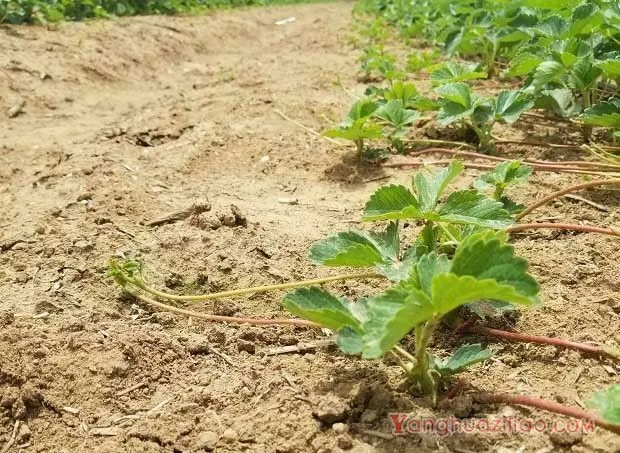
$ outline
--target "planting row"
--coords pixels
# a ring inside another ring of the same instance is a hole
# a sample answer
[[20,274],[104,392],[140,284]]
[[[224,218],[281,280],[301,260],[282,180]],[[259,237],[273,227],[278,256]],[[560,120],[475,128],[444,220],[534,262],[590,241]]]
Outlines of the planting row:
[[238,6],[292,3],[298,3],[298,0],[161,0],[125,0],[119,1],[103,0],[0,0],[0,23],[10,23],[14,24],[27,23],[37,23],[42,24],[67,20],[81,20],[89,18],[107,18],[115,16],[190,13],[216,8],[234,7]]
[[[482,152],[493,152],[493,125],[499,122],[512,124],[529,109],[544,109],[548,115],[580,125],[585,141],[593,141],[593,127],[605,128],[599,140],[615,142],[620,134],[620,8],[616,2],[603,0],[596,2],[525,0],[510,3],[478,0],[436,1],[406,1],[364,0],[358,4],[359,21],[364,24],[361,63],[364,81],[386,81],[383,87],[369,86],[361,106],[356,104],[347,118],[336,128],[326,131],[326,135],[354,140],[360,150],[364,139],[388,138],[394,151],[403,152],[402,137],[420,115],[433,114],[439,126],[458,125],[475,133],[475,143]],[[416,50],[402,62],[385,48],[395,29],[406,44],[434,50]],[[499,76],[502,84],[512,87],[493,96],[479,94],[471,85],[478,80]],[[433,92],[421,94],[413,83],[407,81],[410,75],[420,77],[421,72],[428,73]]]

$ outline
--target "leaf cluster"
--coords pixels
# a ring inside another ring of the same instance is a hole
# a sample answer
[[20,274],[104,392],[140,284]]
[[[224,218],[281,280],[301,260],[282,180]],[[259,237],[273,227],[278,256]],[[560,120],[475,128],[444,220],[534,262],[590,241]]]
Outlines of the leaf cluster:
[[[285,297],[282,304],[293,313],[338,332],[337,344],[343,352],[369,358],[377,358],[393,350],[411,331],[416,333],[416,362],[405,366],[410,378],[421,391],[433,397],[441,380],[461,371],[466,367],[490,357],[491,352],[478,345],[465,345],[447,359],[440,359],[429,352],[427,347],[440,320],[462,306],[474,307],[482,301],[496,301],[527,306],[537,304],[538,284],[528,272],[527,261],[515,255],[513,247],[506,242],[506,234],[501,230],[513,222],[513,218],[500,202],[475,189],[449,190],[450,186],[464,169],[461,163],[454,161],[447,167],[436,171],[426,168],[414,175],[410,187],[391,185],[378,188],[365,205],[363,221],[389,221],[385,230],[378,232],[354,230],[339,233],[315,244],[310,250],[310,258],[315,264],[334,267],[372,268],[392,282],[391,286],[378,294],[352,302],[318,287],[298,289]],[[484,179],[506,186],[526,177],[524,170],[498,168]],[[423,227],[417,238],[408,245],[401,241],[401,221],[421,223]]]

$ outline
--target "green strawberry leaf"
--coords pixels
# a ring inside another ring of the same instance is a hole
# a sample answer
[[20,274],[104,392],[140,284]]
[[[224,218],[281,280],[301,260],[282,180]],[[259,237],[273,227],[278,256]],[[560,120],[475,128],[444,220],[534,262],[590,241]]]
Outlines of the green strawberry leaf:
[[605,101],[595,105],[585,110],[582,115],[581,118],[585,124],[603,127],[620,128],[620,99],[616,99],[609,101]]
[[437,276],[433,279],[432,300],[436,315],[441,315],[446,314],[462,305],[469,304],[483,299],[500,300],[516,304],[531,305],[535,303],[533,297],[519,293],[513,286],[501,284],[492,279],[480,279],[470,276],[460,276],[453,273],[446,273]]
[[495,119],[511,124],[518,120],[521,114],[533,106],[534,102],[526,98],[526,96],[521,90],[504,90],[499,93],[495,100],[494,105]]
[[502,203],[494,200],[475,190],[464,190],[451,193],[438,212],[439,216],[438,220],[446,222],[461,224],[467,224],[496,229],[502,229],[514,223],[512,216],[503,209]]
[[390,100],[377,109],[374,113],[375,117],[376,117],[395,128],[400,129],[410,125],[419,117],[419,113],[414,110],[404,109],[402,100]]
[[573,12],[570,28],[571,35],[576,36],[586,34],[592,34],[604,21],[604,17],[599,7],[593,3],[586,3],[578,6]]
[[596,63],[596,66],[600,68],[607,77],[614,78],[620,78],[620,56],[616,56],[615,58],[603,60]]
[[384,233],[378,233],[359,231],[351,231],[339,233],[313,245],[310,252],[310,260],[314,263],[329,266],[365,267],[380,264],[390,264],[398,260],[400,245],[398,224],[391,221]]
[[365,98],[356,102],[352,107],[348,115],[348,119],[354,122],[358,120],[367,118],[371,116],[378,107],[378,104],[373,100],[369,98]]
[[515,185],[525,182],[532,173],[532,167],[514,159],[513,161],[505,161],[495,166],[493,170],[483,173],[473,184],[476,189],[480,190],[490,186],[497,187],[503,189],[511,185]]
[[361,353],[363,358],[376,358],[381,356],[391,349],[411,330],[417,325],[429,319],[433,312],[433,307],[426,295],[416,288],[407,288],[402,281],[398,286],[387,290],[384,294],[368,299],[366,310],[367,321],[363,325],[363,335]]
[[509,70],[504,74],[508,77],[517,77],[527,75],[531,73],[535,69],[544,61],[543,58],[536,55],[529,53],[525,52],[516,55],[511,61]]
[[412,83],[405,82],[401,81],[396,81],[391,87],[383,93],[384,98],[388,101],[400,100],[405,108],[413,108],[412,104],[415,100],[419,93],[416,86]]
[[620,424],[620,385],[612,385],[603,390],[595,393],[588,402],[588,406],[596,410],[597,412],[603,420],[609,423]]
[[346,326],[357,330],[361,330],[361,322],[354,316],[353,312],[349,309],[350,303],[339,299],[335,297],[328,292],[317,287],[312,287],[308,288],[300,288],[291,293],[287,294],[282,301],[283,305],[293,314],[321,325],[332,330],[337,331]]
[[440,360],[431,356],[431,366],[443,376],[451,376],[460,373],[472,365],[488,359],[493,356],[493,352],[482,347],[481,344],[468,344],[461,347],[449,358],[445,360]]
[[443,85],[435,89],[435,92],[443,99],[459,105],[467,109],[474,108],[473,95],[469,86],[465,83],[451,83],[449,84]]
[[366,124],[367,118],[363,118],[355,121],[349,125],[344,124],[336,128],[330,129],[323,132],[321,135],[332,138],[340,138],[349,140],[368,139],[381,138],[383,134],[381,127],[375,124]]
[[567,88],[557,88],[559,89],[544,90],[540,93],[540,97],[536,100],[535,107],[551,110],[563,117],[572,117],[580,111],[580,105],[576,102],[571,90]]
[[338,333],[336,343],[343,353],[350,355],[358,355],[362,354],[363,348],[364,337],[356,330],[348,326],[344,326]]
[[533,84],[536,90],[539,91],[546,87],[550,82],[558,82],[563,74],[566,72],[566,68],[562,64],[555,61],[545,61],[536,68],[533,77]]
[[465,107],[457,103],[449,101],[444,101],[441,105],[436,117],[438,123],[442,126],[446,126],[462,119],[470,116],[473,114],[474,108]]
[[409,279],[414,269],[414,267],[422,253],[426,249],[416,246],[412,246],[404,253],[401,260],[392,262],[385,264],[381,263],[376,265],[375,267],[377,271],[393,282],[397,282]]
[[479,70],[479,65],[475,63],[471,64],[459,64],[455,62],[448,61],[434,67],[430,75],[430,79],[433,86],[443,85],[458,82],[463,82],[471,80],[486,78],[488,73]]
[[408,107],[412,108],[418,111],[435,111],[439,109],[440,105],[437,101],[424,96],[419,96],[409,102]]
[[458,248],[453,259],[451,271],[455,276],[470,276],[482,281],[490,280],[502,287],[509,287],[513,289],[516,295],[514,300],[505,297],[485,296],[478,299],[501,300],[505,302],[528,304],[538,304],[537,294],[539,290],[539,286],[535,279],[527,273],[529,265],[525,259],[515,256],[513,246],[505,242],[505,238],[492,231],[486,230],[471,235],[464,240]]
[[387,220],[391,219],[395,220],[400,219],[414,218],[418,217],[420,213],[420,209],[418,201],[411,191],[405,187],[400,185],[390,185],[379,188],[370,198],[365,206],[363,220],[366,221]]
[[452,160],[448,166],[438,170],[433,170],[427,167],[423,168],[414,175],[413,180],[413,184],[419,205],[421,210],[427,212],[434,210],[436,208],[439,198],[453,180],[463,172],[464,166],[460,161]]
[[573,8],[578,4],[580,0],[522,0],[520,5],[527,7],[539,9],[554,10],[560,10],[564,9]]
[[603,71],[594,65],[594,63],[591,59],[586,57],[578,60],[573,66],[568,75],[568,85],[576,91],[583,91],[592,88]]

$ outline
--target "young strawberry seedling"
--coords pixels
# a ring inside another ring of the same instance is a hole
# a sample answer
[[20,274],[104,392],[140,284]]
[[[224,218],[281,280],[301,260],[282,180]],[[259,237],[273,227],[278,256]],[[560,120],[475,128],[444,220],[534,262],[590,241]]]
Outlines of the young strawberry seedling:
[[[311,251],[312,262],[329,266],[372,267],[392,281],[393,285],[381,294],[352,303],[339,298],[320,288],[300,289],[284,297],[284,304],[291,312],[338,332],[337,343],[345,353],[360,355],[365,358],[377,358],[393,350],[415,387],[436,402],[439,387],[443,379],[489,357],[491,353],[477,344],[463,346],[448,360],[441,360],[429,353],[428,347],[442,319],[459,307],[487,299],[532,306],[537,303],[538,284],[527,272],[527,261],[515,256],[502,231],[494,231],[512,223],[511,217],[501,204],[475,190],[454,191],[441,204],[440,197],[463,169],[461,164],[455,162],[439,172],[422,171],[414,176],[412,191],[403,186],[389,186],[378,189],[371,197],[364,210],[364,221],[390,220],[387,229],[382,233],[352,231],[341,233],[315,245]],[[411,246],[403,248],[400,241],[399,220],[418,220],[425,226],[417,239]],[[415,332],[415,358],[403,352],[397,345],[411,332]]]
[[493,170],[482,174],[473,184],[475,188],[482,191],[489,187],[494,187],[493,198],[501,202],[506,210],[511,213],[517,214],[523,210],[525,206],[516,203],[504,194],[507,187],[525,182],[532,172],[532,167],[519,161],[507,161],[497,165]]
[[533,106],[533,101],[529,100],[525,94],[518,90],[502,91],[494,98],[482,98],[472,92],[470,87],[466,83],[458,82],[440,86],[435,90],[441,99],[441,106],[437,115],[438,122],[442,125],[447,125],[458,122],[474,130],[478,138],[478,147],[481,152],[490,152],[494,151],[492,132],[493,127],[496,122],[513,123],[518,120],[521,114]]
[[364,140],[370,139],[374,139],[382,137],[382,131],[380,126],[369,121],[378,107],[377,103],[370,99],[366,98],[359,101],[354,104],[345,120],[336,128],[330,129],[323,132],[324,136],[332,138],[341,138],[353,141],[356,146],[358,156],[361,160],[364,150]]
[[417,111],[404,108],[403,100],[399,99],[389,100],[389,101],[382,105],[375,111],[374,116],[386,129],[384,133],[394,149],[399,153],[404,153],[404,145],[402,141],[403,136],[407,127],[411,126],[420,115]]

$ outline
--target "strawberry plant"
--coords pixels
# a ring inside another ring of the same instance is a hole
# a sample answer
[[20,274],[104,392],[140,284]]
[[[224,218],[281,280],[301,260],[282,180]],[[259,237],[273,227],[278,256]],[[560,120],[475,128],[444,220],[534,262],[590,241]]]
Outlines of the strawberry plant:
[[480,150],[486,152],[493,149],[492,138],[492,129],[494,124],[499,121],[510,124],[515,122],[523,112],[532,107],[533,102],[520,90],[502,91],[494,98],[483,98],[473,93],[468,85],[462,82],[443,85],[435,90],[441,99],[441,105],[437,117],[438,122],[443,125],[447,125],[458,122],[469,127],[474,130],[478,138],[478,145]]
[[581,118],[585,124],[596,126],[618,129],[620,128],[620,98],[602,102],[585,110],[582,115]]
[[439,57],[439,53],[436,49],[435,51],[424,51],[412,53],[408,55],[405,68],[407,72],[413,73],[417,73],[430,67],[436,64]]
[[[378,358],[391,351],[411,332],[415,332],[415,358],[400,353],[401,364],[418,390],[436,401],[438,388],[443,379],[459,372],[473,364],[489,358],[492,353],[477,344],[463,346],[446,360],[441,360],[431,354],[428,348],[442,318],[461,306],[486,299],[526,305],[537,304],[538,285],[533,277],[527,273],[527,262],[521,258],[516,257],[504,234],[486,230],[471,234],[460,243],[452,257],[436,251],[420,254],[417,248],[408,250],[401,257],[396,223],[392,222],[385,233],[379,236],[367,236],[361,241],[345,239],[351,234],[340,235],[316,246],[313,255],[315,261],[329,265],[365,266],[374,265],[393,279],[395,284],[381,294],[352,303],[337,297],[320,288],[299,289],[284,298],[284,304],[293,313],[338,332],[337,343],[343,352],[369,358]],[[388,202],[382,207],[400,217]]]
[[465,82],[472,80],[486,78],[488,73],[480,70],[479,65],[475,63],[469,64],[461,64],[449,61],[430,68],[430,79],[433,86],[445,85],[450,83]]
[[404,147],[402,139],[406,128],[412,125],[415,120],[420,116],[417,111],[404,108],[402,99],[393,99],[380,106],[374,113],[375,118],[388,129],[385,134],[395,150],[400,153],[404,153]]
[[372,100],[367,98],[359,101],[354,104],[344,121],[334,128],[324,131],[322,135],[333,138],[341,138],[353,141],[355,143],[358,155],[361,159],[364,151],[364,140],[382,137],[382,131],[380,126],[369,121],[374,113],[378,108],[378,104]]
[[499,164],[491,171],[483,173],[474,183],[475,188],[482,191],[489,187],[494,188],[493,197],[494,199],[502,202],[504,209],[511,213],[516,214],[523,210],[526,206],[518,204],[504,194],[507,187],[525,182],[532,172],[532,167],[517,161],[507,161]]
[[380,79],[384,79],[391,83],[404,77],[404,73],[395,67],[396,57],[385,52],[382,45],[373,44],[364,49],[360,60],[363,73],[362,80],[369,81],[376,78]]
[[[414,176],[412,190],[402,186],[388,186],[378,189],[366,203],[363,219],[367,221],[389,220],[389,224],[383,233],[352,231],[340,233],[314,245],[309,256],[314,263],[329,266],[370,267],[393,282],[392,286],[378,295],[351,303],[319,288],[298,289],[284,298],[284,304],[293,313],[338,332],[337,343],[343,352],[369,358],[377,358],[397,348],[395,353],[415,387],[435,401],[441,380],[461,371],[470,365],[489,358],[491,353],[477,344],[464,346],[448,359],[442,360],[429,353],[428,347],[442,318],[461,306],[472,304],[485,299],[528,305],[537,304],[538,284],[527,272],[527,262],[516,256],[504,233],[493,231],[511,224],[513,219],[500,203],[474,190],[453,191],[442,203],[440,197],[464,168],[454,161],[450,166],[437,172],[423,171]],[[416,241],[408,247],[401,246],[399,220],[416,220],[424,223],[424,228]],[[396,346],[411,332],[415,332],[415,358],[402,353]],[[458,241],[455,237],[455,230],[462,233]]]

